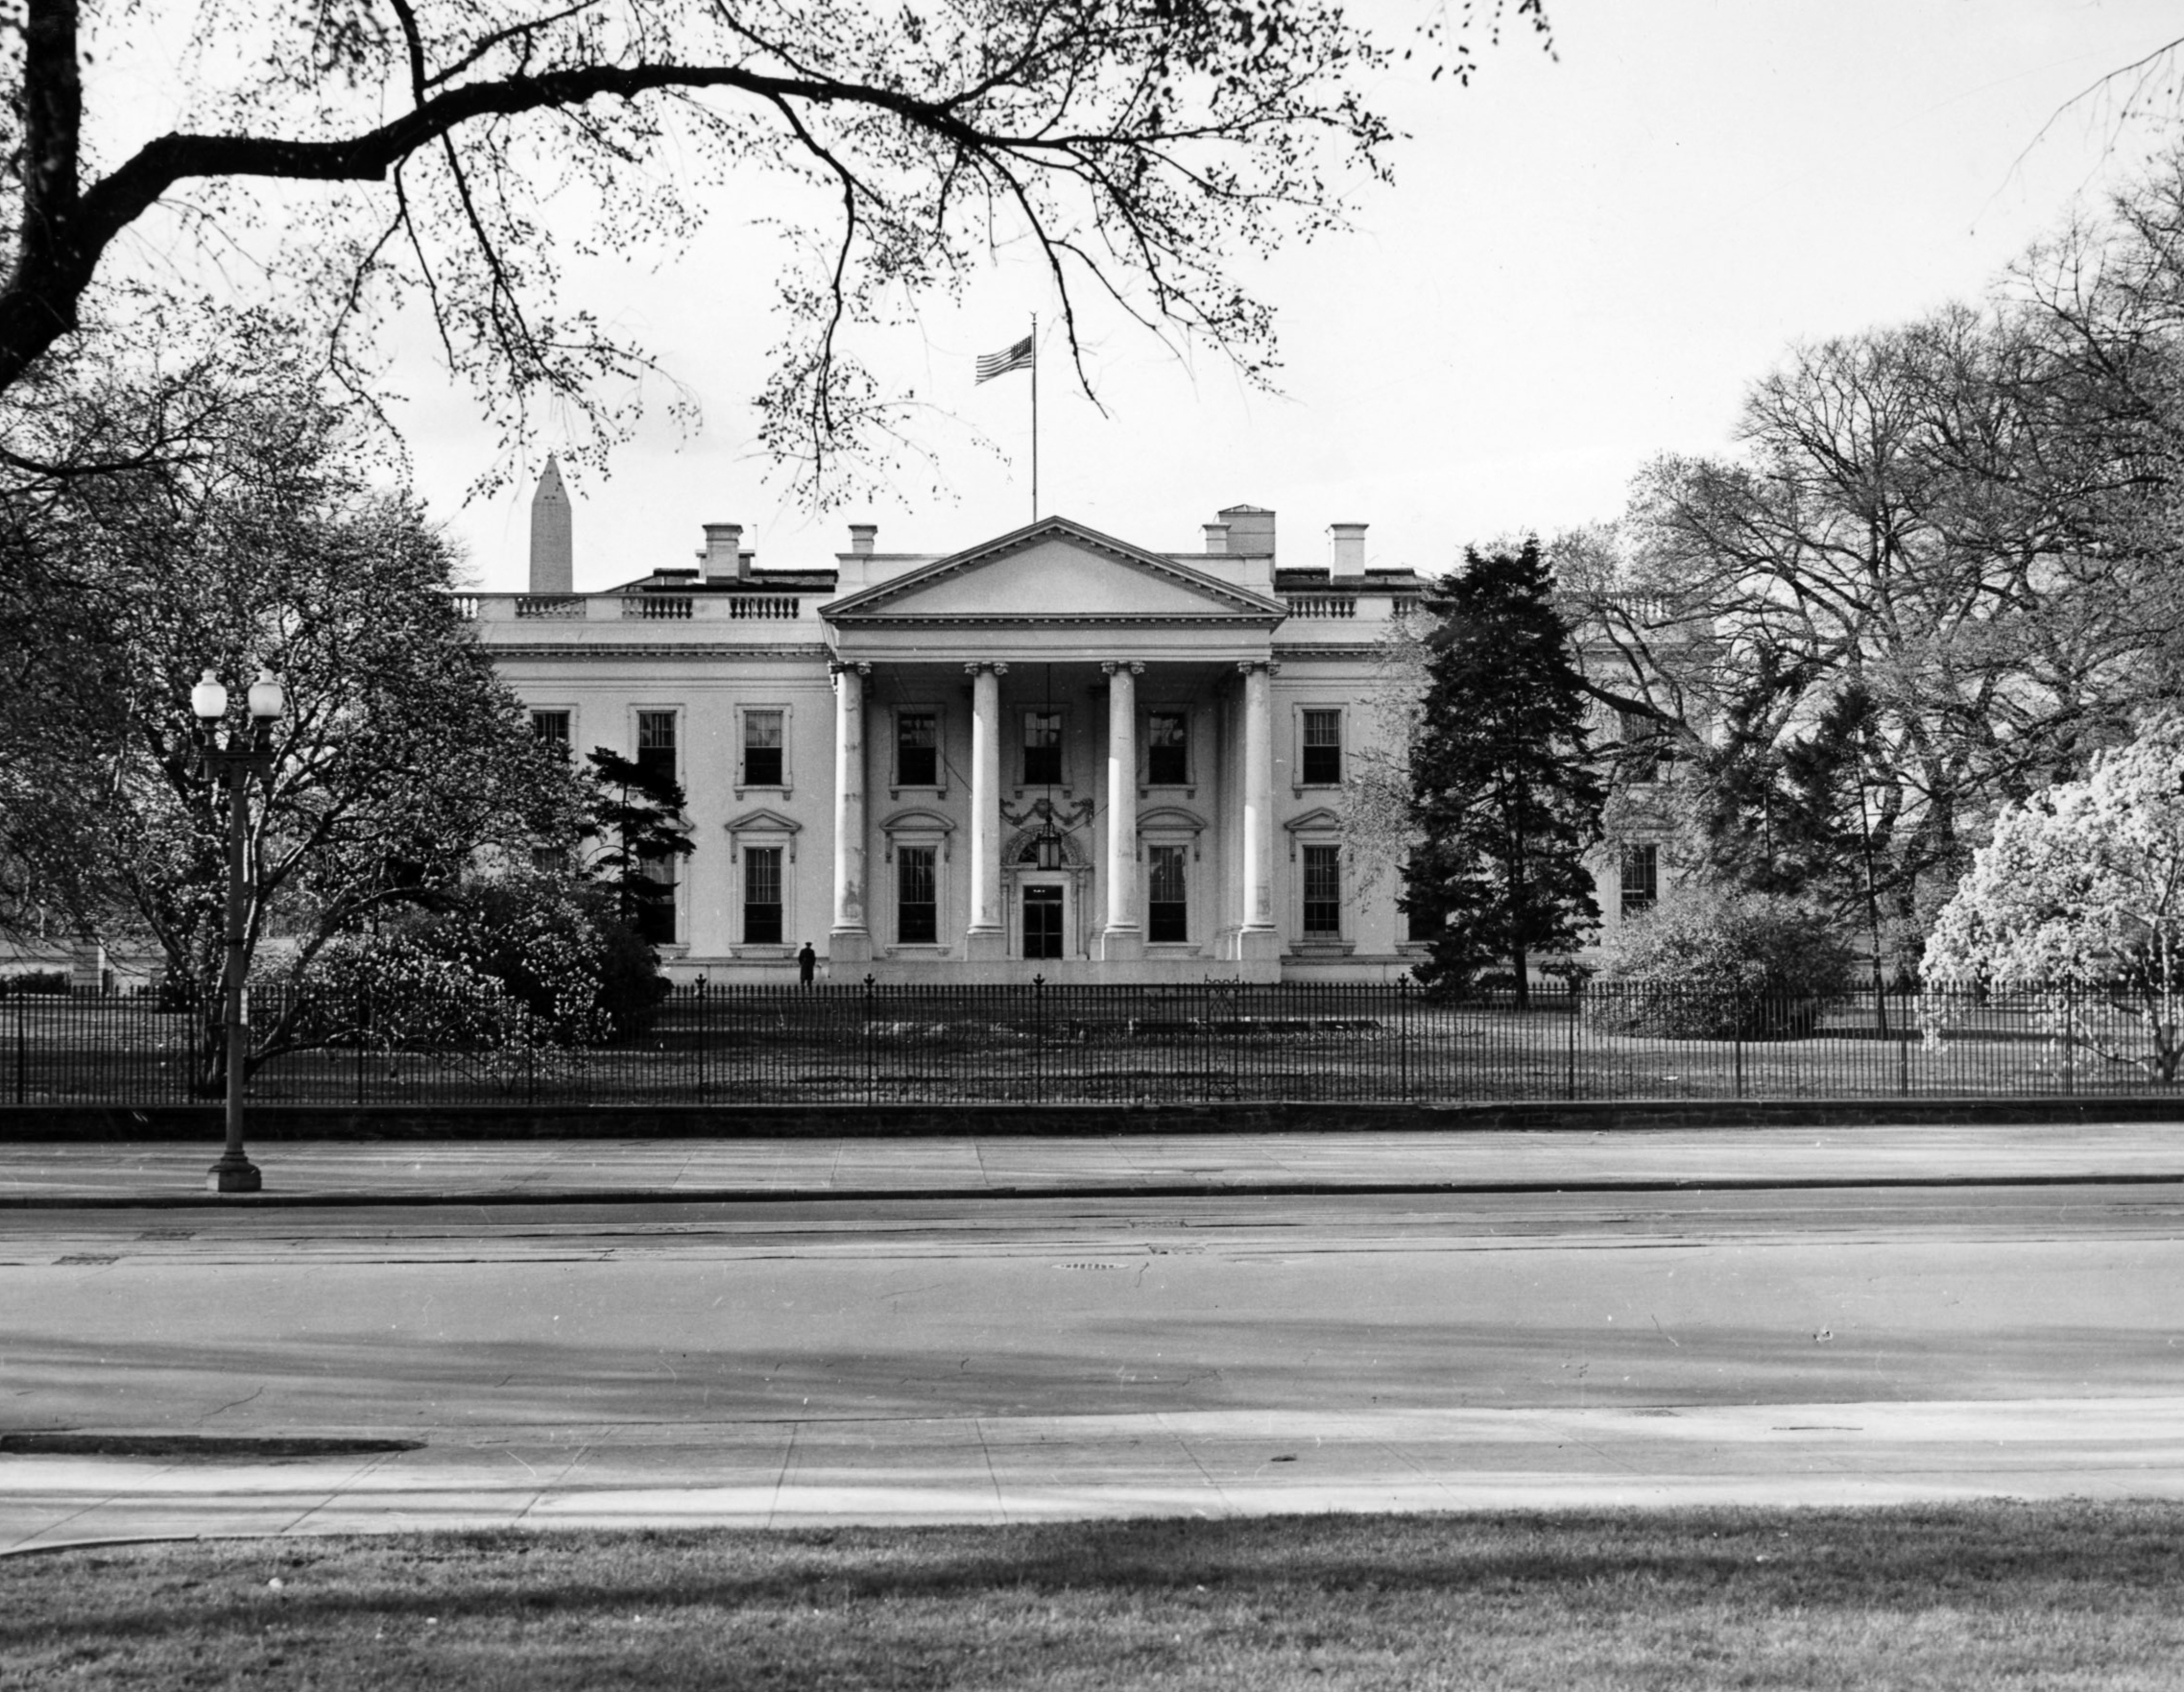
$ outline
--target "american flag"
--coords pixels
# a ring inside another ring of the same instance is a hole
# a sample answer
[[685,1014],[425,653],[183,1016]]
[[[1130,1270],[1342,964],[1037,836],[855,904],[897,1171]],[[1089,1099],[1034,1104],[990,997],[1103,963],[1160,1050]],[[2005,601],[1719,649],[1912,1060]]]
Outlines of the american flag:
[[976,362],[976,382],[981,383],[1019,369],[1032,366],[1034,339],[1028,335],[1004,350],[979,356]]

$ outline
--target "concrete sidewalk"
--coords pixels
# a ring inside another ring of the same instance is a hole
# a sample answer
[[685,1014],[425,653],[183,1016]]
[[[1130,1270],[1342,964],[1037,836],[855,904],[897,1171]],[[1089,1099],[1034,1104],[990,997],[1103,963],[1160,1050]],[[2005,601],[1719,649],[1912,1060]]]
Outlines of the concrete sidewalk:
[[252,1148],[266,1179],[262,1195],[216,1196],[202,1190],[216,1147],[200,1143],[10,1144],[0,1148],[0,1207],[604,1202],[921,1198],[1340,1192],[1492,1192],[2184,1181],[2184,1125],[2156,1123],[1666,1129],[1025,1137],[435,1142],[276,1141]]
[[1783,1404],[1632,1409],[1402,1410],[1319,1414],[1239,1412],[1121,1415],[891,1418],[464,1430],[419,1450],[386,1456],[251,1462],[12,1456],[0,1462],[0,1556],[118,1539],[445,1530],[1019,1522],[1116,1516],[1631,1507],[1878,1505],[1999,1497],[2184,1499],[2184,1399]]

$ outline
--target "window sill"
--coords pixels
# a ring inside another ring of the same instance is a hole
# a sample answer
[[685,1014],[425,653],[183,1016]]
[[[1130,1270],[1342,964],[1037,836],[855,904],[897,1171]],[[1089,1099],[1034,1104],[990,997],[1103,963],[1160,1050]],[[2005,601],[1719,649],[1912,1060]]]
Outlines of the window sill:
[[758,785],[736,785],[732,790],[735,801],[741,802],[747,794],[756,793],[774,796],[785,801],[793,798],[793,786],[786,785],[774,786]]
[[900,943],[888,947],[887,956],[944,958],[952,955],[954,950],[952,946],[937,943]]
[[1200,945],[1188,942],[1147,942],[1144,947],[1144,955],[1148,958],[1188,958],[1204,955],[1204,949]]
[[766,943],[732,945],[729,950],[731,956],[740,958],[787,960],[794,957],[796,949],[785,944]]
[[1304,957],[1320,956],[1348,956],[1356,951],[1355,942],[1335,937],[1307,937],[1291,942],[1291,955]]
[[889,788],[890,801],[899,801],[905,793],[917,797],[929,797],[936,800],[946,800],[949,789],[944,786],[918,786],[891,785]]
[[1140,799],[1151,798],[1157,795],[1172,798],[1179,796],[1184,799],[1194,801],[1196,793],[1196,783],[1188,784],[1168,784],[1157,786],[1143,786],[1139,788]]

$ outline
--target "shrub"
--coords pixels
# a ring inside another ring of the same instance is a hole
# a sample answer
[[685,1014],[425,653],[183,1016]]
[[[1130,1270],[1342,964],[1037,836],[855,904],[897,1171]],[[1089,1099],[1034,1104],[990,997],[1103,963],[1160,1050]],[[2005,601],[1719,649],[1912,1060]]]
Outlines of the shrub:
[[65,970],[52,969],[25,971],[0,976],[0,996],[68,995],[72,989],[71,976]]
[[373,1036],[418,1050],[437,1039],[468,1048],[581,1047],[635,1037],[648,1028],[668,983],[659,975],[653,949],[613,912],[612,893],[549,876],[521,876],[472,886],[453,907],[409,917],[372,936],[347,936],[328,947],[314,963],[305,981],[339,1003],[370,1002]]
[[1811,1032],[1823,1002],[1847,988],[1852,958],[1819,916],[1790,901],[1761,895],[1681,889],[1670,891],[1653,910],[1625,924],[1609,939],[1584,1002],[1587,1023],[1605,1031],[1672,1038],[1787,1038]]
[[[468,888],[460,906],[422,924],[420,938],[432,951],[463,960],[496,979],[538,1019],[566,1032],[569,1044],[636,1037],[648,1029],[669,983],[658,972],[656,952],[617,912],[613,891],[549,876],[516,876]],[[592,1026],[604,1017],[605,1031]]]
[[376,934],[337,936],[317,955],[306,976],[306,997],[294,1032],[304,1043],[365,1047],[373,1051],[481,1055],[516,1051],[546,1042],[552,1030],[493,978],[462,961],[436,955],[413,933],[395,930]]

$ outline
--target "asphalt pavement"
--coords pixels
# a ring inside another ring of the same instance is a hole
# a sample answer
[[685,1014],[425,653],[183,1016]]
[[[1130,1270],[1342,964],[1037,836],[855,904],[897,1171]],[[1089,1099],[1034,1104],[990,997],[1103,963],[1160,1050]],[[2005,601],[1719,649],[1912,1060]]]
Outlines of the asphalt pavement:
[[[10,1147],[0,1152],[0,1552],[143,1536],[500,1526],[976,1521],[1139,1514],[1731,1503],[1836,1505],[1995,1496],[2184,1497],[2184,1133],[2166,1125],[1932,1126],[1866,1128],[738,1143],[268,1144],[262,1199],[199,1193],[207,1146]],[[117,1438],[137,1456],[53,1448],[52,1435]],[[330,1441],[395,1438],[405,1449],[343,1455]],[[321,1455],[272,1456],[274,1439],[319,1441]]]

